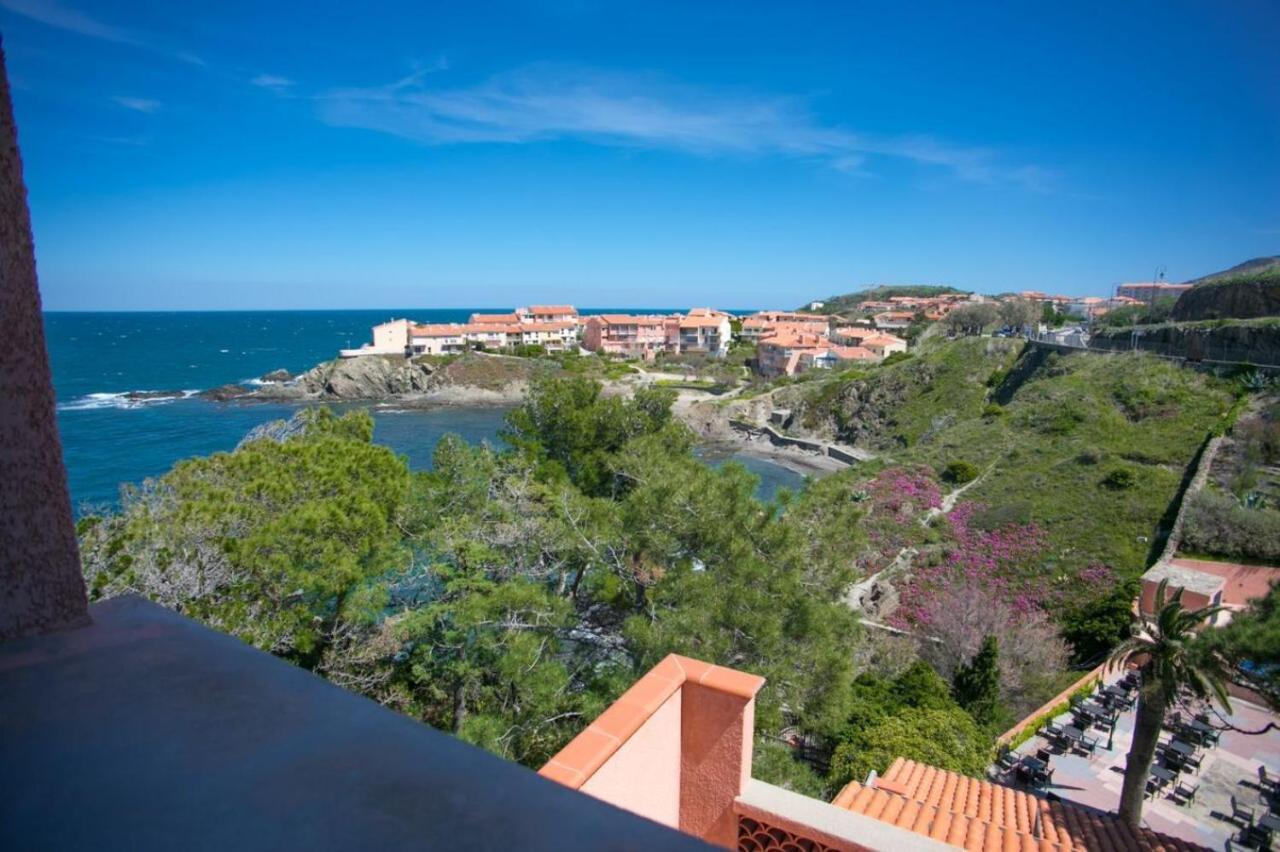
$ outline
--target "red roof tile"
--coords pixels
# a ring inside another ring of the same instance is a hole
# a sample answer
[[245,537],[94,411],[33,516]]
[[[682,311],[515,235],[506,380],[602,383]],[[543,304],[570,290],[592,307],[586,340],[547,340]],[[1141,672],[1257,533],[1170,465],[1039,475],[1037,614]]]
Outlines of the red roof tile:
[[1059,802],[1049,802],[1025,792],[898,757],[873,788],[850,782],[833,800],[833,805],[975,852],[1148,852],[1195,850],[1204,848],[1145,829],[1135,831],[1111,815]]

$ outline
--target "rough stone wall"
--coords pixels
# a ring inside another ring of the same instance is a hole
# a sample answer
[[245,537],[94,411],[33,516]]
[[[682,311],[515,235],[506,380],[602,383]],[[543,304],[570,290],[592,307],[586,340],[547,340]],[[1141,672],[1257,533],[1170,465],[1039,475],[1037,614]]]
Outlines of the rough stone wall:
[[[1136,348],[1159,355],[1208,362],[1248,363],[1266,366],[1280,366],[1280,326],[1260,324],[1229,324],[1216,327],[1196,327],[1172,325],[1157,326],[1141,329],[1136,341]],[[1134,348],[1135,342],[1131,330],[1122,329],[1093,334],[1089,342],[1089,348],[1095,350],[1128,351]]]
[[0,641],[79,625],[88,622],[87,606],[55,413],[55,400],[44,335],[31,229],[3,51],[0,45],[0,330],[0,482]]
[[1181,544],[1190,498],[1201,491],[1206,484],[1214,461],[1223,441],[1222,435],[1209,439],[1200,455],[1197,468],[1185,491],[1180,497],[1179,507],[1164,547],[1159,557],[1153,565],[1162,563],[1174,558]]

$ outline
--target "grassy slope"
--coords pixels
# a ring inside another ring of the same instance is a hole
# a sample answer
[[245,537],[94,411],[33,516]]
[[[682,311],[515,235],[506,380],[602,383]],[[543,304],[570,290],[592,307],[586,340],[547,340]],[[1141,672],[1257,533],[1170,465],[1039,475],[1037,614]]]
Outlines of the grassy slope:
[[987,383],[993,374],[1010,367],[1023,345],[1018,341],[993,339],[969,338],[935,346],[907,360],[873,371],[869,376],[851,381],[838,376],[813,382],[806,389],[806,400],[799,405],[801,424],[810,429],[833,431],[840,439],[872,449],[891,452],[913,446],[953,424],[980,416],[988,394]]
[[441,359],[436,376],[444,383],[495,390],[500,390],[517,381],[529,381],[539,375],[560,373],[560,367],[553,362],[497,355],[467,353],[452,358]]
[[[1129,577],[1145,569],[1151,536],[1177,490],[1184,471],[1210,428],[1231,403],[1228,383],[1147,355],[1052,355],[1019,386],[999,416],[982,416],[990,395],[985,379],[1009,366],[1018,345],[1008,341],[965,339],[941,346],[911,361],[894,365],[840,393],[821,387],[806,417],[843,419],[861,445],[888,450],[896,461],[926,463],[938,469],[961,458],[991,471],[965,495],[997,509],[1008,520],[1033,520],[1047,528],[1051,546],[1049,571],[1066,576],[1093,562],[1105,562]],[[1115,491],[1100,483],[1116,467],[1130,468],[1137,477],[1134,488]]]
[[1205,276],[1185,282],[1197,286],[1209,284],[1230,283],[1253,280],[1280,280],[1280,256],[1256,258],[1233,267],[1227,270]]
[[[1230,405],[1231,396],[1226,383],[1146,355],[1094,356],[1085,354],[1053,357],[1014,394],[1004,416],[962,423],[918,455],[937,464],[961,454],[983,467],[994,464],[990,473],[970,491],[968,498],[1007,508],[1010,515],[1029,517],[1048,529],[1051,560],[1068,575],[1093,562],[1104,562],[1128,577],[1144,571],[1152,535],[1173,498],[1186,469],[1209,430]],[[1121,466],[1136,473],[1135,487],[1114,491],[1101,484],[1106,474]]]

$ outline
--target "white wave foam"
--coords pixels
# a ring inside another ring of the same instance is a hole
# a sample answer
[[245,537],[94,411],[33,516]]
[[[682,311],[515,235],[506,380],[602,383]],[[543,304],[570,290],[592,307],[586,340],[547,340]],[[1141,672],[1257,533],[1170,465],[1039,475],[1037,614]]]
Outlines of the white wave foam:
[[145,393],[149,391],[138,391],[111,393],[93,393],[58,404],[56,409],[66,411],[91,410],[109,408],[127,409],[169,403],[181,399],[193,398],[200,390],[188,389],[161,397],[141,398],[130,397],[130,393]]

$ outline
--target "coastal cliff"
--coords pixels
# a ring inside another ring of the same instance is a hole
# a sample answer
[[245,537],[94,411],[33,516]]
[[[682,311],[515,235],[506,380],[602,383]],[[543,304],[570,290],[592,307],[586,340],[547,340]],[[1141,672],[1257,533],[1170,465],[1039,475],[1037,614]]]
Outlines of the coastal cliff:
[[367,356],[327,361],[286,380],[272,380],[273,373],[263,377],[261,386],[227,385],[202,392],[201,396],[216,401],[330,402],[371,401],[411,404],[505,405],[518,403],[523,397],[531,379],[554,368],[526,359],[478,353],[467,353],[456,357],[407,359],[397,356]]

